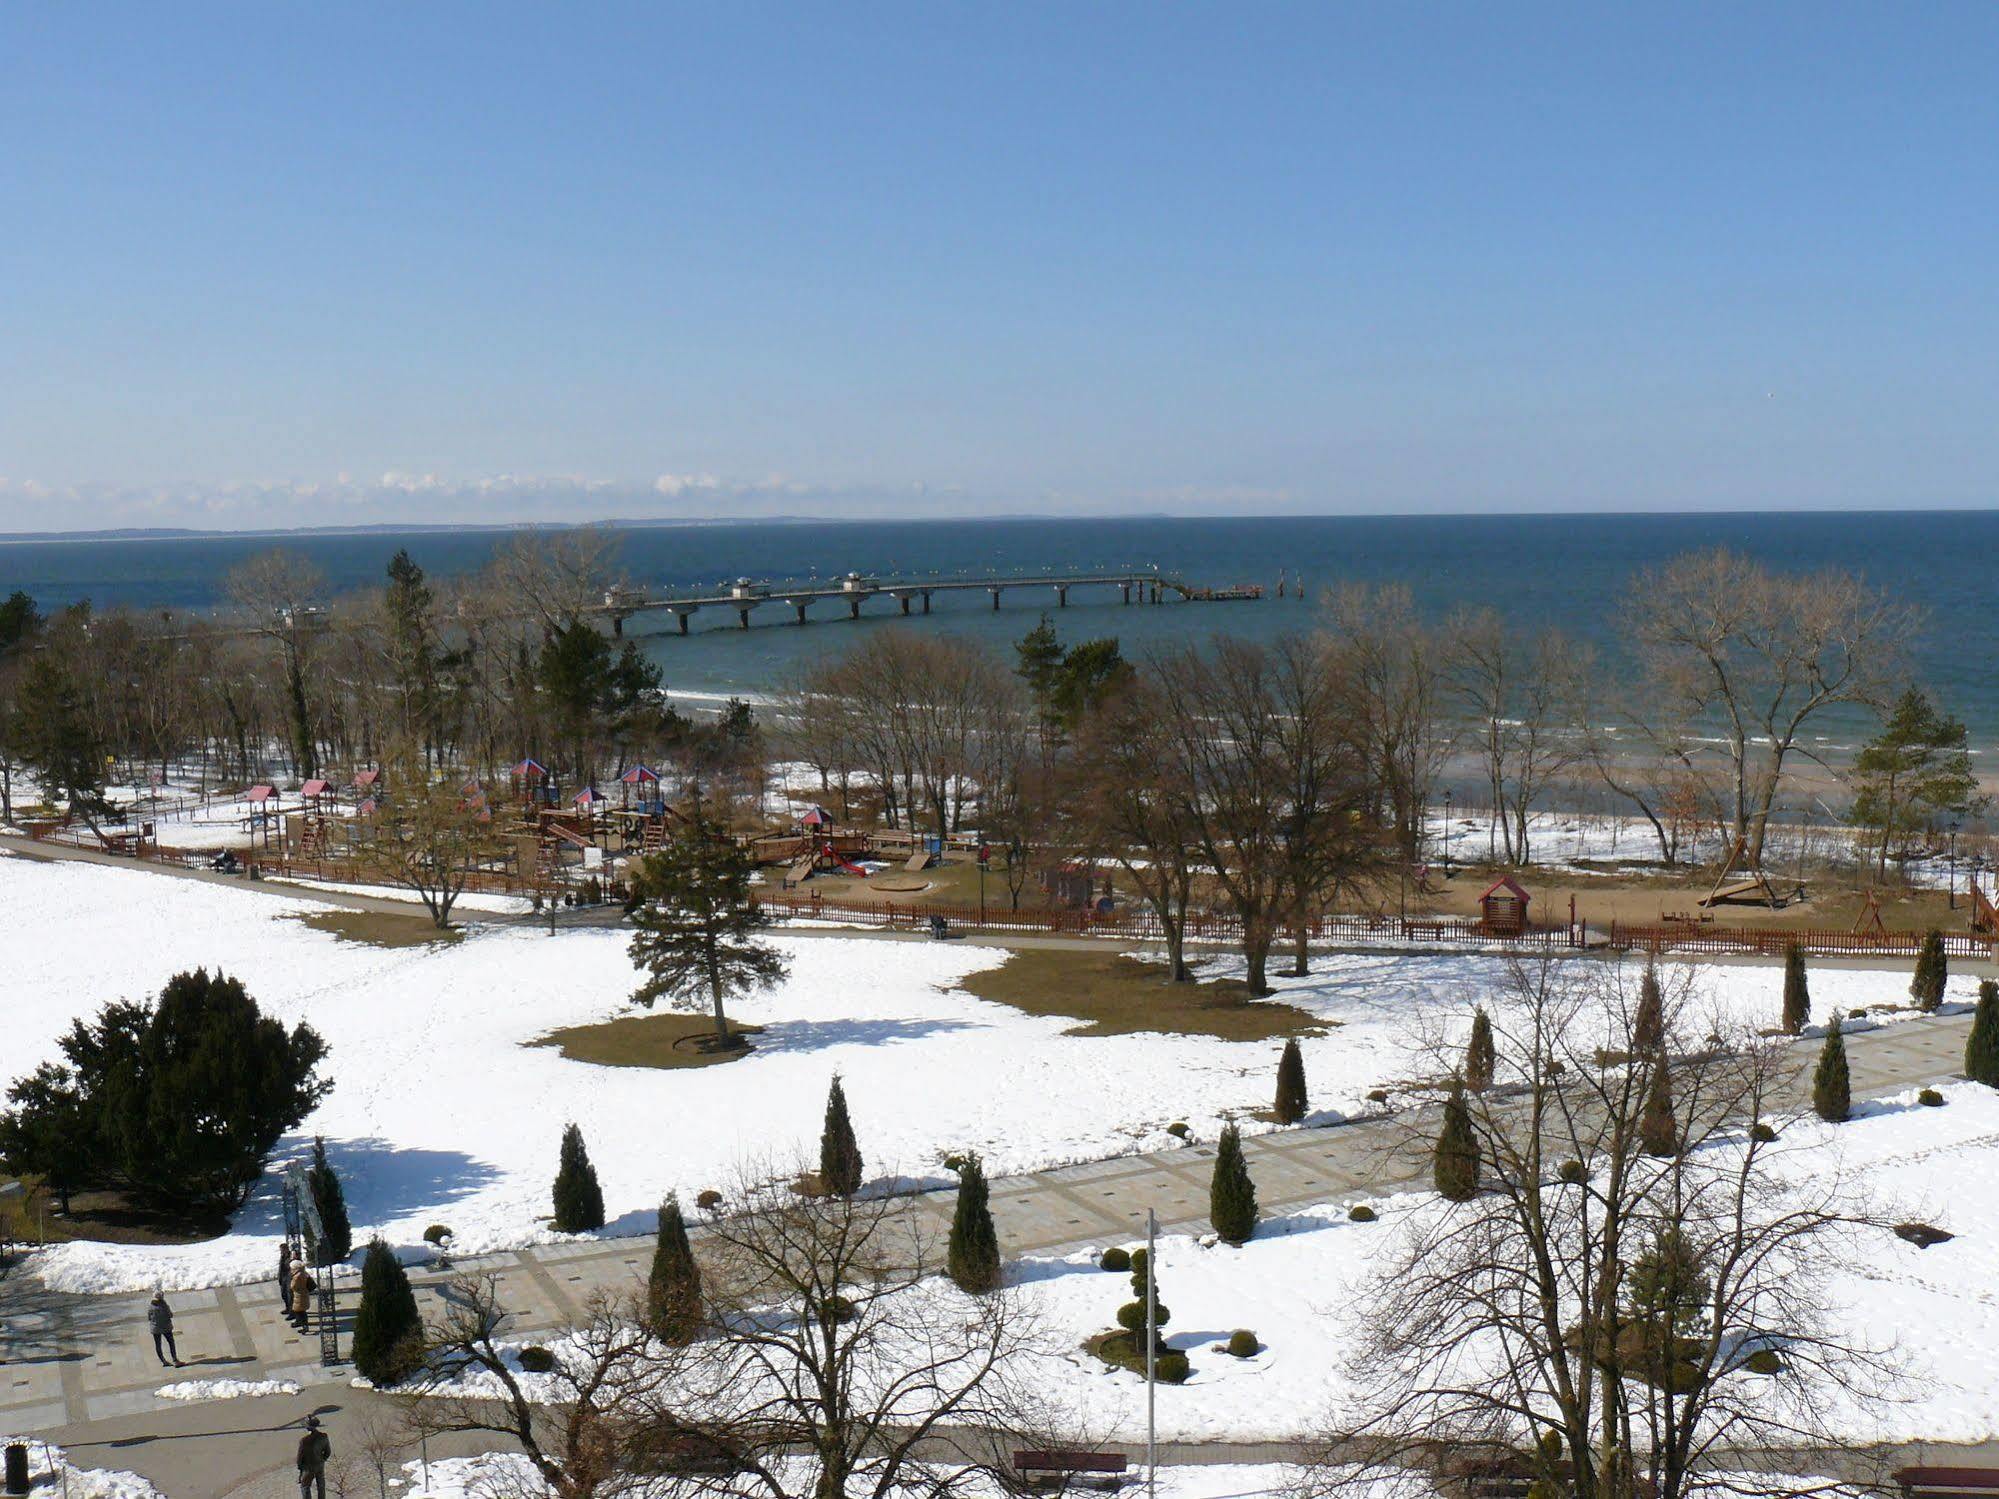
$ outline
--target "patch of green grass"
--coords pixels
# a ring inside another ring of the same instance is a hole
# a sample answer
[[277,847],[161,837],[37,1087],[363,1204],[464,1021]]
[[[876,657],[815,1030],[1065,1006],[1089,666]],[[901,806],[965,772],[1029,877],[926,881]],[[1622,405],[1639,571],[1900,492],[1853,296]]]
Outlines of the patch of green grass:
[[462,940],[464,934],[456,929],[438,929],[424,913],[403,914],[333,908],[302,914],[294,918],[313,930],[329,934],[340,940],[387,949],[454,943]]
[[1066,1032],[1073,1035],[1111,1035],[1145,1033],[1204,1035],[1232,1041],[1255,1041],[1323,1033],[1327,1024],[1307,1011],[1277,999],[1253,997],[1245,984],[1235,980],[1206,980],[1177,984],[1165,982],[1165,965],[1145,962],[1119,954],[1039,948],[1013,951],[1001,966],[969,975],[960,983],[964,992],[1032,1014],[1073,1017],[1082,1023]]
[[[749,1041],[724,1051],[715,1047],[714,1022],[709,1015],[668,1012],[620,1017],[607,1021],[557,1030],[534,1040],[530,1045],[557,1047],[566,1058],[596,1065],[666,1069],[703,1067],[740,1060],[754,1049]],[[731,1021],[731,1031],[746,1039],[761,1033],[762,1027]]]

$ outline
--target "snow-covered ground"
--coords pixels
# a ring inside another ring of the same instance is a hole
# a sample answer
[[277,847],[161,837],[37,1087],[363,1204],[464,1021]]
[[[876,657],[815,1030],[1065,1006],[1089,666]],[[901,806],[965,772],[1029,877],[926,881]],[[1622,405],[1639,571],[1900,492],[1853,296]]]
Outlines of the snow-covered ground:
[[297,1395],[301,1386],[290,1380],[254,1380],[216,1379],[180,1381],[161,1387],[154,1392],[159,1398],[187,1402],[195,1402],[281,1395]]
[[31,1491],[60,1495],[67,1499],[164,1499],[159,1490],[143,1478],[129,1471],[73,1466],[62,1448],[46,1444],[38,1437],[30,1436],[18,1438],[0,1433],[0,1449],[19,1439],[28,1447]]
[[[613,1233],[649,1231],[664,1193],[724,1185],[737,1164],[815,1149],[828,1080],[842,1074],[870,1175],[945,1181],[941,1158],[969,1146],[1001,1174],[1173,1144],[1164,1127],[1179,1119],[1210,1140],[1229,1116],[1267,1107],[1278,1045],[1178,1036],[1067,1037],[1068,1019],[1026,1015],[954,989],[967,973],[1003,960],[993,948],[841,936],[779,937],[793,968],[786,983],[734,1006],[737,1018],[766,1027],[754,1054],[727,1065],[665,1071],[592,1066],[528,1043],[554,1029],[622,1014],[635,978],[620,930],[487,926],[448,946],[382,949],[340,940],[294,920],[310,903],[119,868],[0,857],[0,904],[10,933],[2,1085],[52,1057],[68,1023],[112,1000],[149,995],[173,972],[206,964],[241,977],[268,1012],[313,1024],[330,1041],[333,1093],[278,1154],[288,1160],[325,1135],[361,1240],[374,1233],[416,1256],[428,1224],[450,1226],[461,1256],[548,1239],[549,1189],[564,1123],[581,1125],[603,1184]],[[1302,1043],[1314,1106],[1324,1117],[1367,1109],[1366,1093],[1412,1074],[1411,1040],[1424,1028],[1455,1034],[1498,983],[1498,958],[1441,955],[1324,957],[1309,980],[1278,980],[1282,997],[1326,1020],[1328,1033]],[[279,1211],[273,1177],[267,1177],[224,1239],[185,1248],[68,1244],[43,1252],[38,1267],[51,1284],[79,1290],[182,1288],[264,1278],[276,1260]],[[1780,974],[1772,967],[1710,967],[1704,977],[1722,1007],[1769,1023],[1777,1015]],[[1812,975],[1816,1011],[1906,1001],[1905,975],[1825,969]],[[1953,999],[1971,999],[1971,980],[1953,978]]]

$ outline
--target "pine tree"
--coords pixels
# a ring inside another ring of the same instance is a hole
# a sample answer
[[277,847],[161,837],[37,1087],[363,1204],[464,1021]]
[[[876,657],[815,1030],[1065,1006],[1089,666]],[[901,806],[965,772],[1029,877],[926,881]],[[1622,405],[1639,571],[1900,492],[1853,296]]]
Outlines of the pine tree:
[[1640,1143],[1646,1154],[1657,1157],[1670,1157],[1679,1153],[1681,1142],[1673,1107],[1669,1066],[1662,1052],[1655,1066],[1640,1121]]
[[833,1197],[850,1197],[860,1190],[863,1178],[863,1158],[852,1126],[842,1083],[836,1073],[830,1086],[822,1132],[819,1177],[822,1190]]
[[320,1219],[322,1235],[316,1247],[315,1265],[324,1266],[344,1261],[352,1253],[352,1229],[344,1198],[344,1190],[326,1155],[323,1137],[315,1136],[312,1164],[305,1175],[309,1191]]
[[379,1385],[392,1385],[412,1370],[418,1354],[422,1325],[408,1277],[392,1251],[379,1239],[370,1242],[363,1262],[361,1297],[355,1318],[352,1342],[352,1360],[358,1372]]
[[1829,1122],[1843,1122],[1849,1118],[1851,1109],[1850,1078],[1839,1018],[1836,1013],[1832,1018],[1814,1074],[1812,1100],[1814,1109],[1820,1118]]
[[553,1189],[553,1226],[558,1232],[577,1233],[600,1229],[605,1223],[605,1212],[602,1192],[579,1127],[573,1123],[566,1126],[562,1139],[559,1166]]
[[661,999],[686,1010],[711,1009],[719,1049],[742,1044],[730,1029],[725,1009],[728,997],[782,981],[788,969],[782,953],[761,939],[770,919],[756,900],[750,884],[757,873],[754,859],[714,822],[698,815],[686,822],[666,847],[639,860],[631,889],[635,898],[628,955],[643,978],[632,999],[648,1009]]
[[1649,1051],[1662,1047],[1664,1038],[1663,996],[1655,959],[1648,957],[1641,981],[1640,995],[1632,1029],[1633,1043],[1636,1050]]
[[1445,1100],[1442,1123],[1434,1152],[1433,1179],[1437,1192],[1450,1201],[1468,1201],[1477,1194],[1479,1173],[1478,1149],[1461,1083],[1454,1080],[1451,1092]]
[[1810,999],[1804,951],[1800,943],[1792,943],[1786,948],[1783,987],[1782,1022],[1784,1030],[1793,1035],[1801,1034],[1810,1018]]
[[1999,1089],[1999,983],[1987,978],[1980,982],[1977,1006],[1965,1053],[1965,1073],[1971,1080]]
[[1222,1131],[1218,1141],[1211,1183],[1210,1202],[1211,1223],[1220,1239],[1239,1246],[1253,1235],[1258,1219],[1256,1194],[1242,1150],[1239,1129],[1231,1122]]
[[1000,1282],[1001,1265],[996,1233],[989,1205],[989,1188],[980,1156],[967,1152],[960,1168],[956,1209],[948,1243],[947,1269],[951,1279],[962,1289],[975,1295],[995,1290]]
[[1301,1052],[1296,1039],[1286,1041],[1277,1069],[1275,1102],[1273,1112],[1278,1123],[1286,1125],[1296,1124],[1304,1118],[1309,1108],[1307,1087]]
[[1496,1066],[1496,1049],[1490,1020],[1485,1010],[1481,1006],[1475,1013],[1466,1053],[1463,1076],[1466,1088],[1478,1093],[1490,1086],[1494,1078]]
[[1919,1008],[1928,1012],[1937,1009],[1943,998],[1947,980],[1947,962],[1940,930],[1930,929],[1923,938],[1909,990]]
[[702,1313],[702,1277],[692,1249],[677,1195],[669,1195],[660,1209],[654,1256],[650,1272],[647,1297],[648,1329],[663,1341],[679,1345],[691,1341],[699,1326]]

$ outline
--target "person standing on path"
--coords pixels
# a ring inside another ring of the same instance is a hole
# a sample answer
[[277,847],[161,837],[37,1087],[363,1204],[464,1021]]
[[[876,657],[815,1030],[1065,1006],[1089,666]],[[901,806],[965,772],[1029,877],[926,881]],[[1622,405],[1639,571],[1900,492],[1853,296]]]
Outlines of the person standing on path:
[[168,1366],[170,1359],[173,1367],[183,1367],[175,1343],[173,1327],[173,1314],[161,1290],[156,1292],[147,1310],[147,1318],[156,1354],[162,1367]]
[[306,1331],[308,1326],[312,1294],[315,1288],[315,1284],[301,1256],[293,1266],[290,1294],[290,1313],[293,1324],[302,1332]]
[[277,1286],[281,1309],[288,1314],[291,1295],[292,1250],[290,1242],[288,1238],[281,1243],[277,1282]]
[[301,1499],[326,1499],[326,1468],[332,1454],[331,1440],[322,1429],[317,1415],[307,1415],[306,1429],[298,1444],[296,1462]]

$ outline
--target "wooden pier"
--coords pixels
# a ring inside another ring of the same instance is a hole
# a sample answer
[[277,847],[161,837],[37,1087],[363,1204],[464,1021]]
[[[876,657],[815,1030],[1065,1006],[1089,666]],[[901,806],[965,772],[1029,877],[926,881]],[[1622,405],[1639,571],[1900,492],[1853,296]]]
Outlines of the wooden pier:
[[806,625],[811,605],[832,600],[844,601],[850,619],[858,619],[867,600],[885,597],[897,601],[902,615],[929,614],[935,593],[987,591],[996,612],[1004,592],[1025,589],[1053,591],[1057,608],[1067,607],[1069,592],[1077,587],[1118,589],[1123,605],[1135,602],[1158,604],[1169,598],[1189,602],[1253,601],[1265,597],[1261,586],[1219,588],[1199,585],[1151,569],[1119,572],[936,578],[879,577],[854,571],[836,578],[777,582],[740,578],[720,592],[651,594],[627,586],[610,589],[593,613],[608,620],[614,635],[623,635],[625,620],[648,613],[667,612],[677,617],[679,634],[688,634],[690,617],[704,608],[734,610],[740,627],[748,630],[752,612],[766,605],[790,606],[796,625]]

